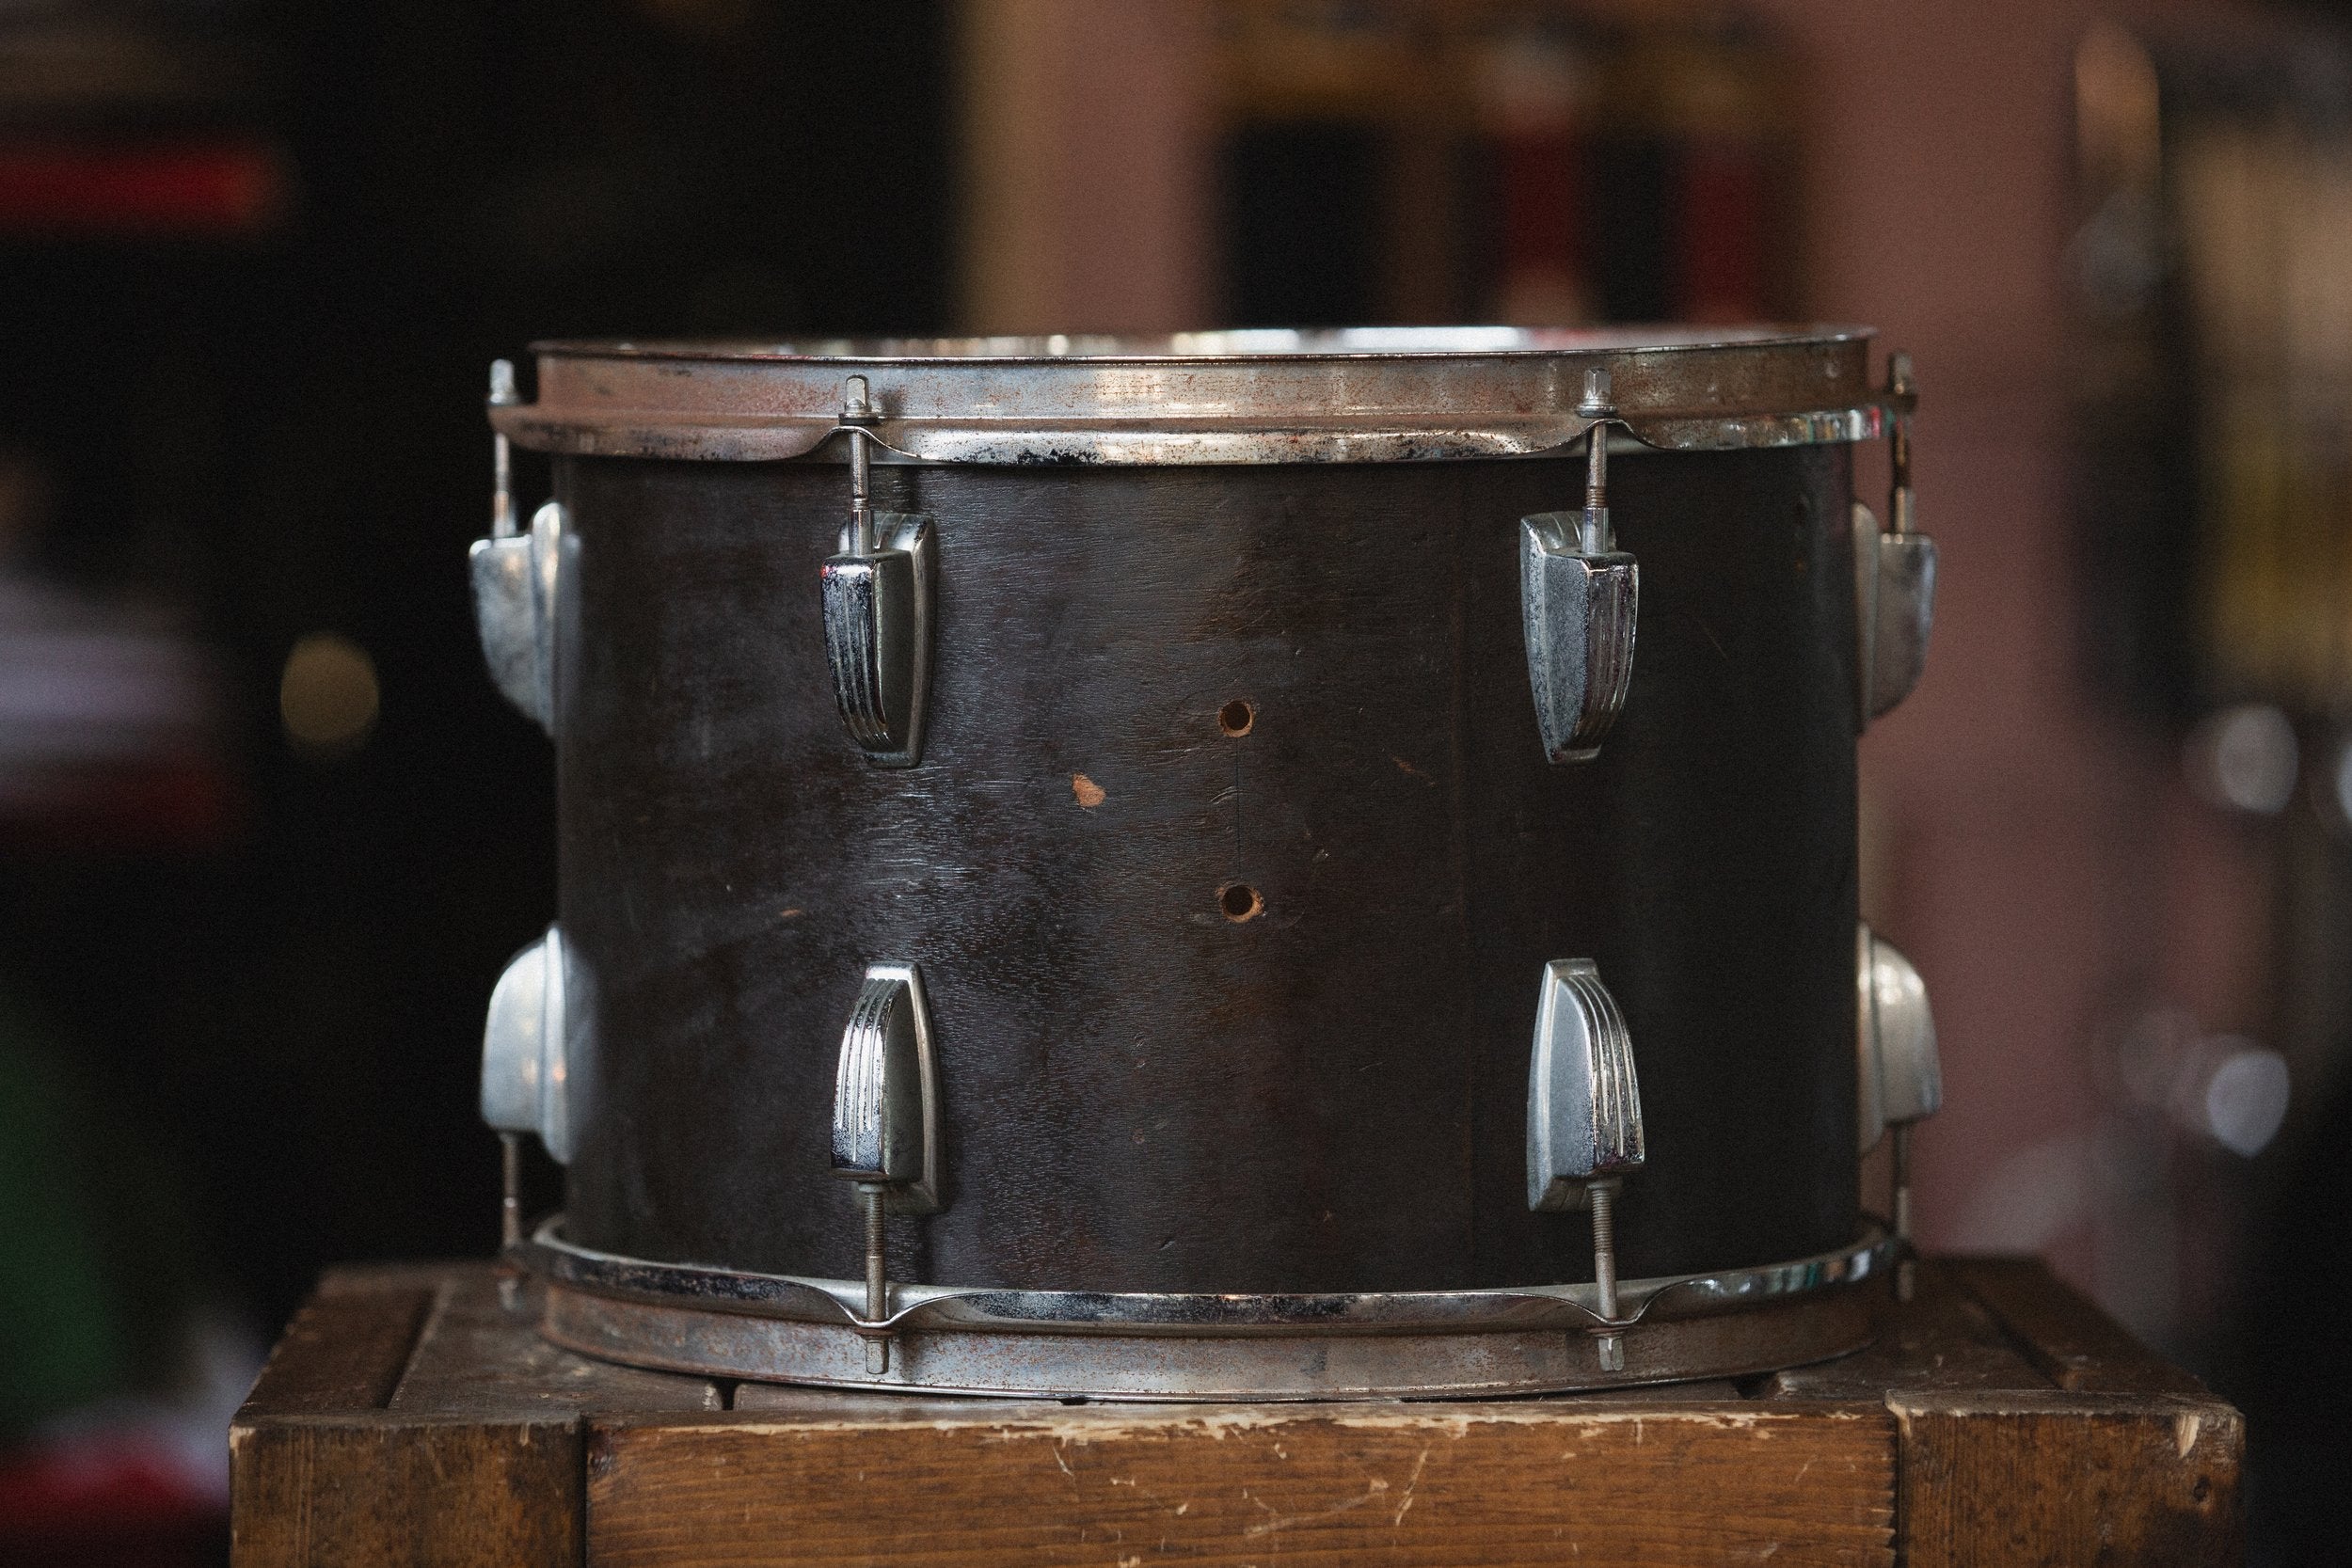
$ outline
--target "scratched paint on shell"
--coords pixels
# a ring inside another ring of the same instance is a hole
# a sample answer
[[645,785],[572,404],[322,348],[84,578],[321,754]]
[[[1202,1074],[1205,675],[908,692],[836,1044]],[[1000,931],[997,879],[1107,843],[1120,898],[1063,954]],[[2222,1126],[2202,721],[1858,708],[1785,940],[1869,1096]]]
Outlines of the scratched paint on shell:
[[1101,805],[1106,798],[1106,792],[1087,774],[1080,772],[1072,774],[1072,791],[1078,804],[1083,808],[1091,810]]

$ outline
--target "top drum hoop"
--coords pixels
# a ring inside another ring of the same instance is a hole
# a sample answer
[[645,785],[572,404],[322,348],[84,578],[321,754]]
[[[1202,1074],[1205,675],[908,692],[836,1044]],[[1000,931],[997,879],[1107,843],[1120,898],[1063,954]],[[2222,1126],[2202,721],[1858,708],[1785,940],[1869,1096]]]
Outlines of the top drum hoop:
[[1323,332],[1242,331],[1142,339],[1073,337],[833,341],[802,344],[573,342],[538,343],[538,402],[493,409],[494,427],[523,447],[560,454],[770,461],[809,455],[841,428],[845,378],[863,375],[871,388],[873,442],[899,458],[942,464],[1176,465],[1410,461],[1543,454],[1578,441],[1594,421],[1578,411],[1590,371],[1608,372],[1618,422],[1645,445],[1686,451],[1871,440],[1909,412],[1909,396],[1870,388],[1867,328],[1817,327],[1578,331],[1500,328],[1379,328]]

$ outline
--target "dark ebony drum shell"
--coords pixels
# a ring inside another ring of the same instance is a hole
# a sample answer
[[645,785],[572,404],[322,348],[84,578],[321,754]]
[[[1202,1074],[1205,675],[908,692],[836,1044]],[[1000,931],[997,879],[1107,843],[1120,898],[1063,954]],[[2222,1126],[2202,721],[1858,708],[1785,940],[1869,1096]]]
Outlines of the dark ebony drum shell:
[[1618,539],[1642,563],[1640,638],[1628,707],[1596,763],[1551,767],[1537,743],[1520,630],[1518,518],[1579,503],[1581,460],[1042,468],[910,465],[876,468],[877,505],[937,517],[940,581],[930,737],[916,769],[873,769],[844,736],[826,674],[817,581],[847,504],[842,465],[559,457],[570,537],[559,647],[562,922],[568,946],[578,1150],[569,1170],[568,1234],[582,1245],[636,1257],[847,1278],[863,1272],[853,1193],[828,1171],[831,1095],[840,1035],[866,962],[919,963],[931,1001],[945,1101],[946,1212],[891,1227],[892,1277],[941,1284],[1141,1291],[1347,1291],[1502,1286],[1590,1278],[1587,1220],[1527,1211],[1522,1146],[1529,1040],[1545,961],[1593,956],[1633,1030],[1649,1155],[1620,1198],[1620,1271],[1629,1278],[1800,1259],[1857,1236],[1854,1076],[1855,797],[1850,450],[1825,446],[1625,457],[1611,467]]

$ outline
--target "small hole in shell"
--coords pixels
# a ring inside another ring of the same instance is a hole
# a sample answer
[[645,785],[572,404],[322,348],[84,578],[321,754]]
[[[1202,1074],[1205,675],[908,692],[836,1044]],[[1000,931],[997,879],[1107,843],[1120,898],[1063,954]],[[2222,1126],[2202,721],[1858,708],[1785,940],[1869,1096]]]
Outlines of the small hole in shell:
[[1224,704],[1218,711],[1217,720],[1220,728],[1225,735],[1236,737],[1248,735],[1253,729],[1256,710],[1254,704],[1245,699],[1236,698]]
[[1237,924],[1255,918],[1263,910],[1263,901],[1257,890],[1248,884],[1237,882],[1220,888],[1218,898],[1220,908],[1228,920]]

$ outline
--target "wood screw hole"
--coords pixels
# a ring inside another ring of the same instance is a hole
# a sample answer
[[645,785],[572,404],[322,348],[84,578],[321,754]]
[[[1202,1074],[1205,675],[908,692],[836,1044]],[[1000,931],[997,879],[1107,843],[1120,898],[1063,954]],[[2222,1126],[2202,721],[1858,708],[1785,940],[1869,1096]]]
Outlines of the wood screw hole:
[[1220,728],[1226,736],[1235,737],[1248,735],[1254,725],[1256,710],[1254,704],[1245,699],[1234,699],[1224,704],[1218,711],[1217,720]]
[[1237,924],[1255,918],[1263,910],[1263,901],[1256,889],[1248,884],[1237,882],[1221,887],[1218,895],[1220,907],[1227,919]]

